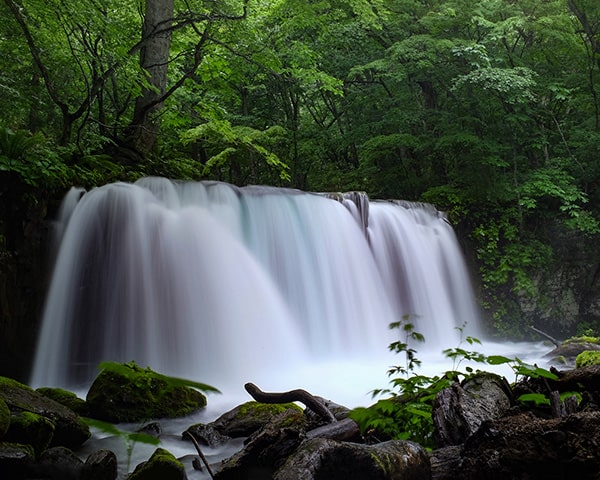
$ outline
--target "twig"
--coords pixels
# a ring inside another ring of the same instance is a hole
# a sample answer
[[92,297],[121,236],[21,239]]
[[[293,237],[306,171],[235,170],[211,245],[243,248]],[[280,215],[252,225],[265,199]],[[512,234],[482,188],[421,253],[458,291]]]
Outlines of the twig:
[[183,435],[187,434],[189,436],[193,443],[198,453],[208,472],[212,480],[216,479],[215,478],[213,473],[206,458],[201,450],[201,449],[197,441],[193,435],[188,431],[186,431]]
[[533,326],[529,326],[530,329],[546,338],[554,344],[554,345],[558,347],[562,344],[560,342],[548,334],[540,330]]

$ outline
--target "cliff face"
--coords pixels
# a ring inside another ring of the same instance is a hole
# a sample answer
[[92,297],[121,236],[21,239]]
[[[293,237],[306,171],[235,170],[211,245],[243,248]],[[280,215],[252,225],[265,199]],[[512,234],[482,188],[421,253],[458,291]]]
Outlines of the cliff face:
[[600,245],[597,238],[591,238],[579,233],[557,228],[553,228],[548,237],[554,252],[554,258],[547,271],[538,273],[535,278],[539,296],[532,298],[522,295],[517,297],[525,321],[542,326],[558,333],[564,332],[570,334],[589,328],[598,329],[600,325]]

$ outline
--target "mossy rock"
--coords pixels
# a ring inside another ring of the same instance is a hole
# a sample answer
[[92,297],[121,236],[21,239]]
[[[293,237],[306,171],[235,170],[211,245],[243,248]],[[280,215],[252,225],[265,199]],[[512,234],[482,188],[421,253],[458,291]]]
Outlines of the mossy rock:
[[580,336],[570,337],[563,342],[563,344],[576,343],[582,343],[595,344],[600,345],[600,337],[589,336],[587,335],[584,335]]
[[32,445],[36,453],[39,454],[49,446],[54,434],[55,424],[45,417],[31,412],[24,411],[12,415],[10,427],[5,437],[7,441],[15,443],[27,444]]
[[36,389],[37,392],[69,408],[79,415],[83,416],[87,416],[87,406],[85,400],[78,397],[75,393],[59,388],[43,387]]
[[576,368],[578,368],[595,365],[600,365],[600,351],[587,350],[579,354],[576,358]]
[[128,478],[128,480],[186,480],[185,468],[183,464],[178,460],[168,451],[158,447],[148,461],[140,464],[136,467],[134,471]]
[[88,392],[86,399],[89,416],[96,419],[114,423],[127,422],[136,422],[159,418],[174,418],[188,415],[206,406],[206,397],[199,391],[173,381],[168,377],[153,371],[148,368],[144,369],[131,362],[126,364],[120,364],[116,367],[106,368],[96,378]]
[[0,377],[0,398],[5,402],[12,414],[16,414],[20,412],[30,412],[44,417],[54,424],[54,433],[50,446],[63,446],[74,449],[78,448],[91,436],[90,429],[83,419],[69,408],[37,392],[28,386],[7,377]]
[[0,397],[0,439],[2,439],[8,430],[10,425],[10,411],[5,401]]
[[293,403],[275,404],[267,404],[254,401],[248,401],[223,414],[211,424],[219,433],[234,438],[248,436],[271,421],[274,418],[283,412],[291,409],[302,413],[302,409],[297,405]]

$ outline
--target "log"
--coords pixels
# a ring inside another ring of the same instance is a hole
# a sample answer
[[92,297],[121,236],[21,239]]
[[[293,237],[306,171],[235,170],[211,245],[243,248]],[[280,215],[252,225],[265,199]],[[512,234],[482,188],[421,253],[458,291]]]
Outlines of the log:
[[324,438],[341,441],[352,441],[356,442],[361,440],[361,433],[358,424],[353,420],[349,418],[346,418],[339,421],[330,423],[316,428],[309,431],[306,434],[307,439],[316,438]]
[[246,383],[244,387],[254,400],[263,403],[272,404],[294,402],[301,402],[308,408],[318,415],[327,422],[336,422],[337,420],[333,414],[322,401],[305,390],[299,389],[283,392],[264,392],[252,383]]

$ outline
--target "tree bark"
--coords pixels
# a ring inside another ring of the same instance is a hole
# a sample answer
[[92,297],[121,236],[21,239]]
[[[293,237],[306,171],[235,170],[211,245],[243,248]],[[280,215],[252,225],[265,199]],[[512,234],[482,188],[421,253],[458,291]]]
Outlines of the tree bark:
[[153,149],[158,133],[160,124],[157,113],[163,107],[163,101],[166,91],[172,27],[174,11],[174,0],[145,0],[145,14],[142,33],[142,39],[143,45],[140,51],[140,65],[147,74],[147,84],[143,89],[142,94],[136,101],[134,113],[130,128],[130,144],[136,152],[142,156],[148,155]]

